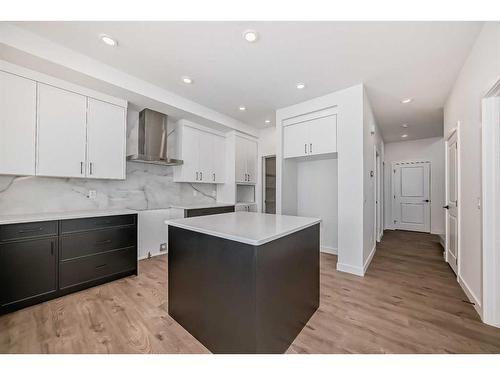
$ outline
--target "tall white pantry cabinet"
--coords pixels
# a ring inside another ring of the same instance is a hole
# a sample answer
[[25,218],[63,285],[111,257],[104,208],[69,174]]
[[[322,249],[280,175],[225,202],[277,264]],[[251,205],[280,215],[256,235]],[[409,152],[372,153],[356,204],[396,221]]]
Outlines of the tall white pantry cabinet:
[[0,174],[17,175],[31,175],[57,177],[79,177],[105,179],[124,179],[126,162],[126,101],[114,98],[22,68],[18,68],[14,65],[0,62]]

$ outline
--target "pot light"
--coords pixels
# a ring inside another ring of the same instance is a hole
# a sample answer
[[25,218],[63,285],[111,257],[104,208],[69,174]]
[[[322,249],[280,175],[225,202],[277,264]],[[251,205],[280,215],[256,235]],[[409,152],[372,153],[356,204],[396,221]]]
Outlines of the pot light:
[[401,125],[401,127],[406,128],[408,128],[408,124],[405,123]]
[[305,88],[306,87],[305,83],[297,83],[296,86],[296,88],[300,90]]
[[271,121],[268,119],[266,119],[265,122],[265,124],[270,124]]
[[105,34],[102,34],[99,36],[102,41],[103,42],[107,45],[112,46],[117,46],[117,41],[111,37]]
[[411,103],[413,99],[411,98],[405,98],[401,100],[401,103],[406,104],[410,103],[410,101]]
[[401,135],[401,138],[407,138],[408,136],[408,134],[405,134]]
[[186,84],[192,84],[193,82],[192,78],[191,78],[187,76],[183,76],[182,79],[182,81]]
[[258,39],[258,33],[254,30],[246,30],[245,32],[244,30],[243,36],[244,38],[247,42],[252,43],[256,42]]
[[246,111],[246,107],[244,106],[240,106],[239,109],[241,111]]

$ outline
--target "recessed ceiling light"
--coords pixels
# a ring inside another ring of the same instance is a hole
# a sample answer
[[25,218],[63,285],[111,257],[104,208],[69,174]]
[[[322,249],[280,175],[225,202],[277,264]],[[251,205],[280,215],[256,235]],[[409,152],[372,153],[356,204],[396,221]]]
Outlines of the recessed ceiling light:
[[246,107],[244,106],[240,106],[239,109],[241,111],[246,111]]
[[401,138],[407,138],[408,136],[408,134],[405,134],[401,135]]
[[265,124],[270,124],[271,120],[267,119],[265,120]]
[[401,125],[401,127],[406,128],[408,128],[408,124],[405,123]]
[[405,98],[401,100],[401,103],[406,104],[410,103],[413,99],[411,98]]
[[117,41],[111,37],[105,34],[102,34],[99,36],[102,41],[106,44],[110,46],[117,46]]
[[246,41],[250,43],[253,43],[257,41],[259,36],[258,37],[258,33],[254,30],[246,30],[245,32],[244,30],[243,36]]
[[296,86],[296,88],[300,90],[301,89],[303,89],[307,86],[303,83],[297,83]]
[[191,78],[187,76],[183,76],[182,79],[183,82],[187,84],[192,84],[193,82],[192,78]]

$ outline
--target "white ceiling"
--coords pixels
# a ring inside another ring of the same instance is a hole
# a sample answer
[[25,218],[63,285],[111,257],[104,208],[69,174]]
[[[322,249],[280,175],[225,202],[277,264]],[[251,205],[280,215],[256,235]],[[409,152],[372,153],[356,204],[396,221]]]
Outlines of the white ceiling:
[[[408,140],[442,135],[443,129],[442,107],[464,61],[483,24],[476,22],[23,22],[16,25],[140,78],[248,124],[262,128],[266,119],[274,120],[274,110],[360,83],[365,84],[378,123],[386,141],[399,141],[403,133],[408,133]],[[242,37],[243,30],[256,29],[261,37],[256,44],[247,43]],[[101,32],[113,36],[120,44],[115,48],[104,45],[98,37]],[[194,79],[194,85],[182,84],[181,77],[187,75]],[[400,100],[406,97],[414,98],[413,103],[402,105]],[[304,82],[308,86],[303,90],[296,90],[296,82]],[[244,113],[238,110],[240,104],[248,107]],[[402,123],[408,123],[408,130],[401,129]]]

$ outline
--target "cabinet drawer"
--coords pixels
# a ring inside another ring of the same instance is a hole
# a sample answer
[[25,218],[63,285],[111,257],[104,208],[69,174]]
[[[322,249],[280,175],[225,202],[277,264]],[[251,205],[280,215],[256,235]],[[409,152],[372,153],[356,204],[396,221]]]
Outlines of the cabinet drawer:
[[60,258],[63,260],[75,258],[123,248],[135,246],[136,242],[136,226],[129,227],[112,228],[95,231],[77,233],[61,237],[61,247]]
[[59,276],[59,286],[61,289],[80,284],[115,274],[136,269],[137,265],[137,252],[135,247],[132,247],[124,249],[82,258],[64,261],[60,263]]
[[57,221],[47,221],[45,222],[34,222],[30,223],[10,224],[0,226],[0,242],[5,241],[20,239],[27,239],[31,238],[53,236],[57,235]]
[[223,207],[206,208],[196,209],[189,209],[185,211],[185,217],[189,217],[202,216],[218,214],[225,213],[234,212],[236,207],[232,206],[225,206]]
[[120,215],[118,216],[110,216],[89,218],[65,220],[61,221],[61,234],[68,233],[91,230],[104,228],[116,226],[131,225],[135,224],[135,215]]

